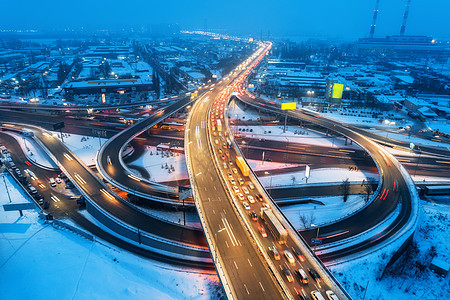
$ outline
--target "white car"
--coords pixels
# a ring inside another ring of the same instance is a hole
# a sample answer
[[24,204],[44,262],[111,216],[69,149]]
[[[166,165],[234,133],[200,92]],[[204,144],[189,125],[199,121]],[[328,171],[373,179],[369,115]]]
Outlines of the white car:
[[311,292],[311,295],[314,300],[325,300],[325,299],[319,291],[315,290]]
[[249,181],[248,184],[249,188],[252,190],[255,188],[252,182]]
[[247,198],[250,203],[255,203],[255,200],[253,196],[249,195],[248,194]]
[[246,210],[250,210],[250,207],[248,203],[246,202],[242,202],[243,205]]
[[245,199],[242,193],[237,193],[237,195],[240,201],[244,201]]
[[237,193],[239,193],[240,192],[238,187],[237,186],[233,186],[233,190]]
[[247,187],[243,186],[242,189],[245,194],[249,194],[249,191]]
[[335,295],[333,291],[329,290],[328,291],[327,289],[326,294],[329,300],[339,300],[339,298]]
[[285,249],[284,254],[289,263],[294,264],[295,262],[295,261],[294,257],[290,251],[286,250]]

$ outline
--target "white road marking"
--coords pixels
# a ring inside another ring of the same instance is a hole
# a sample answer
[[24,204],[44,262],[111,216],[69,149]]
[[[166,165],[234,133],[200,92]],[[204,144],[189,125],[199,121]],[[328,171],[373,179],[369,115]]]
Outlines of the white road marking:
[[260,284],[262,290],[263,290],[264,293],[265,291],[265,290],[261,282],[258,283]]
[[226,240],[225,241],[227,248],[229,248],[229,246]]
[[235,261],[233,261],[236,268],[237,270],[238,268],[238,267]]
[[195,175],[196,176],[201,175],[203,173],[201,172],[200,172]]
[[227,230],[229,236],[233,246],[237,246],[237,244],[238,244],[235,236],[227,220],[223,214],[222,217],[222,221]]
[[252,265],[249,259],[248,260],[249,264],[252,268]]
[[248,295],[250,295],[250,294],[246,285],[245,283],[244,286]]

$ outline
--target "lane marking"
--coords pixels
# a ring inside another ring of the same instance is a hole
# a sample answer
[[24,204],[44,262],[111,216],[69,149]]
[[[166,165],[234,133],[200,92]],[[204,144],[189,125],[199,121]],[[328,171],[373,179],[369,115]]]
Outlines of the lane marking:
[[235,261],[233,261],[236,268],[237,270],[238,268],[238,267]]
[[250,295],[250,294],[247,288],[246,284],[244,284],[244,286],[248,295]]
[[251,263],[249,257],[248,259],[249,264],[252,268],[253,267]]
[[259,282],[259,284],[260,286],[263,291],[264,293],[265,291],[265,290],[261,282]]

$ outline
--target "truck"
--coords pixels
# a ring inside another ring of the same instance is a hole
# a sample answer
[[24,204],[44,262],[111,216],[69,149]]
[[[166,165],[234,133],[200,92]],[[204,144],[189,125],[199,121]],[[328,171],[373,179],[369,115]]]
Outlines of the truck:
[[222,124],[220,119],[217,119],[217,131],[222,131]]
[[236,164],[242,172],[243,176],[249,176],[249,168],[242,156],[237,156],[236,159]]
[[271,209],[265,207],[261,207],[261,218],[266,222],[269,229],[280,244],[285,244],[287,239],[287,232],[283,225],[281,223],[273,213]]

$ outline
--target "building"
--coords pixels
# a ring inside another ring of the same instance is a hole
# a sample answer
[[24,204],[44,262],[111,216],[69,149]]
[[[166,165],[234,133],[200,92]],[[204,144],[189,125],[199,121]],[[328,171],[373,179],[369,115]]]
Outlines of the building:
[[138,78],[139,79],[128,79],[106,80],[97,80],[85,81],[71,82],[65,86],[65,93],[71,95],[86,94],[109,93],[124,93],[131,92],[150,91],[153,85],[151,81],[147,81],[145,82]]

